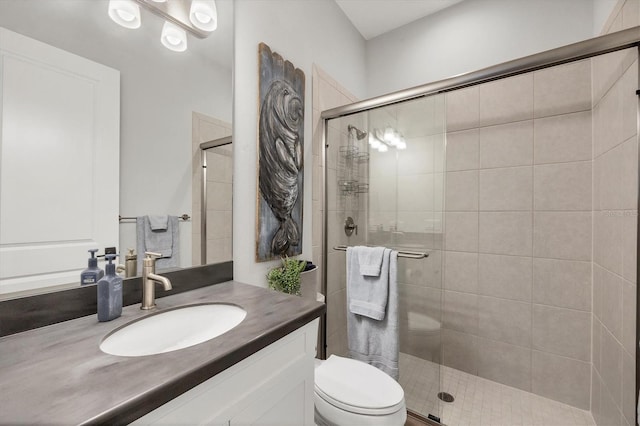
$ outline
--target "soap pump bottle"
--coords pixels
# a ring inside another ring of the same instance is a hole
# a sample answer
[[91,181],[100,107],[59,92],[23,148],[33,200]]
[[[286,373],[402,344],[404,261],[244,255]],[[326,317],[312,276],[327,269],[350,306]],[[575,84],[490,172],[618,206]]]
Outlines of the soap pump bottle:
[[115,254],[109,254],[105,256],[108,262],[106,266],[106,275],[97,283],[97,311],[98,321],[103,322],[112,320],[120,316],[122,312],[122,303],[123,299],[122,292],[123,279],[116,274],[116,265],[112,263],[116,256]]
[[96,284],[104,275],[104,271],[97,266],[98,259],[95,257],[95,253],[99,250],[97,249],[92,249],[87,251],[91,253],[91,258],[88,259],[88,268],[84,270],[81,274],[81,285]]
[[125,257],[126,262],[125,263],[125,277],[132,277],[136,275],[137,269],[137,256],[134,252],[134,248],[129,248],[126,256]]

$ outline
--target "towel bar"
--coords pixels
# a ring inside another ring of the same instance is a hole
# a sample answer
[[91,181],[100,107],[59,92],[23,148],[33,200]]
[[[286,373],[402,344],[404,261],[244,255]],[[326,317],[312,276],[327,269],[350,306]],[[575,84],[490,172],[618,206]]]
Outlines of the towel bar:
[[[180,220],[187,221],[191,219],[191,218],[188,214],[184,214],[178,217]],[[136,220],[136,217],[127,217],[119,215],[119,221],[128,220]]]
[[[402,250],[398,250],[398,257],[408,258],[415,259],[420,259],[425,258],[429,256],[429,254],[424,252],[410,251]],[[338,246],[333,247],[334,250],[341,251],[346,251],[348,246],[340,245]]]

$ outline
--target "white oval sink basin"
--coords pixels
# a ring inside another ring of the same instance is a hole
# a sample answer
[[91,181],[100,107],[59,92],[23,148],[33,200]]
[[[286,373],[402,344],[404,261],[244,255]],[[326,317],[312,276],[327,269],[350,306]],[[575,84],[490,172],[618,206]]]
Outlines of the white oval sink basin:
[[184,307],[171,310],[150,316],[122,327],[106,337],[100,345],[102,351],[109,354],[121,356],[143,356],[164,353],[192,346],[217,337],[232,329],[242,322],[246,316],[247,312],[239,306],[227,304],[204,304]]

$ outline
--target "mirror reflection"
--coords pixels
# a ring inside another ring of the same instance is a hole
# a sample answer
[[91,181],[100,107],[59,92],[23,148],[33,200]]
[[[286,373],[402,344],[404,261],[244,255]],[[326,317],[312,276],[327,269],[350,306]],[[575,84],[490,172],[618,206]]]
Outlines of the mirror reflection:
[[[231,136],[232,1],[217,0],[218,27],[204,40],[187,33],[185,51],[170,50],[160,41],[165,21],[145,8],[140,8],[140,26],[136,29],[124,28],[109,17],[109,0],[1,0],[0,5],[0,52],[2,131],[0,138],[0,299],[80,285],[81,272],[88,267],[89,249],[98,249],[101,256],[107,247],[114,247],[121,256],[118,262],[125,266],[128,249],[147,250],[151,247],[137,243],[138,223],[144,217],[160,219],[166,230],[172,226],[170,243],[164,242],[171,268],[201,265],[202,175],[200,144]],[[230,215],[231,168],[223,161],[219,169],[210,167],[209,200],[225,199],[221,206],[209,203],[204,209],[212,231]],[[203,239],[209,249],[208,262],[231,260],[231,231],[221,235],[214,232]],[[50,66],[48,53],[41,60],[32,52],[22,55],[23,41],[67,55]],[[90,64],[116,81],[107,90],[97,83],[109,79],[74,70],[77,64]],[[232,150],[228,147],[214,155],[230,159]],[[105,268],[101,258],[97,267]],[[99,145],[107,139],[111,144]]]

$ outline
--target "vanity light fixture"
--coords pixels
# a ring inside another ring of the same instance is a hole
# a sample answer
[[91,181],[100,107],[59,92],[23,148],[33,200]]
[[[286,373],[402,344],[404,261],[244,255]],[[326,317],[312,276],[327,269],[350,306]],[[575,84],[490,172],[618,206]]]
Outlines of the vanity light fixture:
[[126,28],[133,29],[138,29],[141,25],[140,9],[138,5],[131,0],[109,0],[108,13],[111,19],[118,24]]
[[133,29],[141,27],[140,6],[165,20],[161,36],[161,41],[164,46],[173,51],[182,52],[187,49],[187,32],[200,39],[204,39],[217,29],[218,19],[215,0],[109,0],[108,13],[113,21],[124,27]]
[[192,24],[199,29],[210,32],[216,30],[217,26],[217,9],[214,0],[192,0],[190,9],[189,18]]
[[161,41],[164,46],[172,51],[181,52],[185,51],[187,48],[187,38],[185,30],[170,22],[165,21],[162,31],[161,37]]

